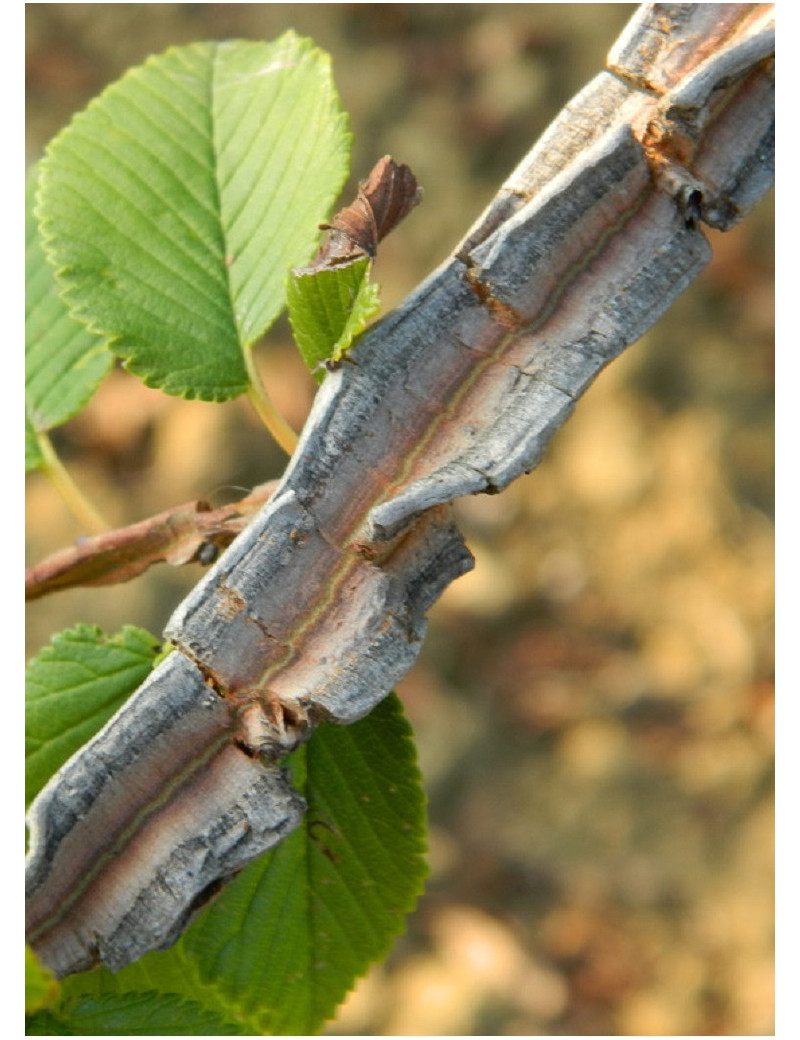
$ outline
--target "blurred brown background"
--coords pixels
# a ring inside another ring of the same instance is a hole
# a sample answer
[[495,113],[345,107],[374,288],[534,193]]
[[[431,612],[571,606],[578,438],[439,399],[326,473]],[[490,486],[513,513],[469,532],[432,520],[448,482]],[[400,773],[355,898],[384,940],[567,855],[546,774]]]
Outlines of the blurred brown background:
[[[432,875],[425,895],[391,956],[361,983],[328,1031],[361,1034],[767,1034],[773,1031],[773,681],[773,267],[771,198],[732,234],[714,236],[715,260],[663,321],[597,380],[536,471],[500,496],[464,500],[458,512],[478,567],[450,588],[434,610],[423,658],[399,688],[416,731],[430,798]],[[424,205],[384,244],[376,273],[388,308],[443,259],[557,111],[598,70],[633,4],[27,4],[29,162],[86,101],[131,65],[171,45],[212,38],[272,38],[290,26],[327,48],[354,134],[354,180],[386,152],[412,165],[426,191]],[[114,524],[128,523],[199,495],[221,504],[243,488],[280,474],[285,462],[242,401],[220,406],[171,400],[116,371],[86,411],[54,438],[71,471]],[[124,588],[63,593],[28,609],[30,653],[60,627],[87,620],[112,631],[127,621],[158,631],[199,571],[164,569]],[[268,387],[295,427],[301,425],[314,391],[282,327],[270,333]],[[81,534],[44,480],[28,480],[29,563]]]

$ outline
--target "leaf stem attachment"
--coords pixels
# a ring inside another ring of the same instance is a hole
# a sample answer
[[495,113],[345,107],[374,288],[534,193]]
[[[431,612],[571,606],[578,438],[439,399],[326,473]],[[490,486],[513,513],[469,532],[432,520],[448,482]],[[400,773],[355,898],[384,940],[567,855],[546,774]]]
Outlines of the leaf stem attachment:
[[293,453],[298,443],[298,436],[275,406],[265,388],[256,364],[252,347],[248,346],[243,349],[244,360],[249,379],[248,395],[252,405],[266,427],[277,443],[290,457]]

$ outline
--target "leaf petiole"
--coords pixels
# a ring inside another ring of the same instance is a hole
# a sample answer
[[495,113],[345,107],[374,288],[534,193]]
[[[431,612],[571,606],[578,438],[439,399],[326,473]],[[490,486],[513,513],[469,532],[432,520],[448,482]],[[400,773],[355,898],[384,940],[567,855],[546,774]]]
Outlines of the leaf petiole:
[[48,435],[43,432],[37,432],[36,437],[38,446],[44,461],[41,468],[51,482],[69,510],[82,526],[91,534],[99,534],[109,529],[110,525],[85,497],[66,469],[55,451]]
[[270,433],[282,449],[291,457],[298,442],[298,436],[274,405],[263,383],[255,360],[252,346],[246,346],[243,351],[244,361],[249,381],[248,396],[255,410]]

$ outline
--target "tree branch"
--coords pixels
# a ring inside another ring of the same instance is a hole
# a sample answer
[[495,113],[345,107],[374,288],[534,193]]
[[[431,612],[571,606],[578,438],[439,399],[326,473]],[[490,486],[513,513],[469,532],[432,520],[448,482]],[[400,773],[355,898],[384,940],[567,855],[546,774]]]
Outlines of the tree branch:
[[[361,337],[348,364],[326,378],[285,476],[270,501],[173,615],[166,633],[177,648],[101,733],[54,777],[30,809],[29,930],[38,954],[61,975],[102,960],[115,969],[176,936],[201,892],[297,826],[302,808],[275,764],[324,718],[347,724],[369,712],[413,663],[424,635],[424,614],[445,586],[472,564],[449,515],[447,504],[460,495],[498,491],[535,466],[545,446],[600,370],[647,329],[710,260],[701,221],[725,230],[739,220],[772,183],[774,150],[772,4],[648,5],[640,8],[611,54],[610,63],[559,115],[455,251],[399,308]],[[155,802],[163,731],[181,748],[174,799],[138,827],[131,825],[143,803]],[[221,819],[253,820],[246,847],[226,847]],[[131,806],[129,772],[146,773]],[[200,866],[186,858],[199,845],[206,853]],[[203,733],[192,749],[191,719]],[[190,815],[203,790],[201,819]]]

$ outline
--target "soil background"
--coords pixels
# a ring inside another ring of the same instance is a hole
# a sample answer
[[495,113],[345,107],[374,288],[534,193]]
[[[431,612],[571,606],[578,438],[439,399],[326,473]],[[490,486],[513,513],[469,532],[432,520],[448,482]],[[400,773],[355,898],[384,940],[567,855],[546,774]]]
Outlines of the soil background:
[[[597,380],[534,472],[499,496],[465,499],[457,511],[477,568],[452,586],[434,608],[424,654],[398,689],[416,731],[430,800],[432,878],[390,958],[363,979],[328,1029],[330,1034],[405,1035],[764,1035],[773,1032],[773,205],[770,197],[735,232],[713,235],[714,261],[663,320]],[[93,95],[147,55],[199,39],[272,38],[291,27],[327,48],[354,135],[353,184],[386,152],[411,165],[425,189],[425,203],[383,244],[375,272],[388,310],[444,258],[563,104],[601,68],[608,49],[636,7],[621,4],[84,4],[26,4],[28,163]],[[84,412],[53,438],[75,478],[116,526],[198,497],[222,504],[245,488],[280,474],[286,462],[242,400],[220,406],[167,398],[118,369]],[[112,631],[129,622],[158,632],[200,570],[158,569],[126,587],[60,593],[28,609],[28,651],[35,652],[54,631],[82,620]],[[267,386],[290,421],[300,428],[315,390],[281,325],[263,348]],[[28,479],[28,562],[72,542],[81,532],[43,478]]]

